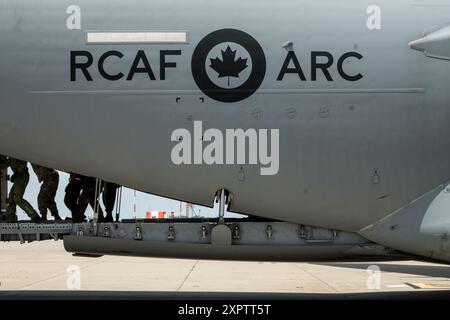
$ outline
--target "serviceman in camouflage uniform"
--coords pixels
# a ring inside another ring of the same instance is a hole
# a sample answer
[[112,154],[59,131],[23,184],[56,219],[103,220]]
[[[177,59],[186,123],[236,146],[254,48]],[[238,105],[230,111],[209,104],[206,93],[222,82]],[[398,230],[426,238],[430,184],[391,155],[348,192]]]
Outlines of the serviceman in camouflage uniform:
[[[84,180],[83,189],[78,202],[77,217],[76,222],[80,222],[79,220],[83,221],[86,217],[84,214],[89,204],[95,212],[95,204],[98,203],[98,210],[99,214],[98,219],[99,222],[104,222],[103,212],[101,207],[99,203],[99,198],[100,194],[96,194],[96,179],[91,177],[86,177]],[[98,189],[102,190],[102,186]]]
[[[6,207],[7,193],[7,185],[6,180],[8,179],[7,172],[6,168],[0,168],[0,222],[4,222],[5,220]],[[7,157],[3,155],[0,154],[0,166]]]
[[47,211],[49,210],[53,217],[55,221],[61,221],[55,200],[56,195],[59,183],[59,175],[56,170],[44,167],[32,163],[32,168],[37,176],[40,183],[42,183],[38,197],[38,206],[41,217],[43,221],[47,221]]
[[74,173],[70,173],[69,183],[65,189],[66,194],[65,195],[64,202],[67,207],[71,212],[73,222],[83,222],[85,217],[80,216],[78,213],[78,204],[81,193],[86,177]]
[[105,207],[106,215],[104,222],[114,222],[114,219],[112,213],[115,205],[117,190],[120,186],[116,184],[107,182],[105,182],[105,184],[102,195],[102,199]]
[[13,184],[9,194],[7,202],[6,222],[10,223],[18,221],[17,220],[16,206],[19,206],[30,218],[32,222],[37,223],[41,222],[41,219],[30,203],[23,198],[25,191],[29,181],[30,176],[28,171],[27,162],[19,160],[12,158],[8,158],[1,163],[1,168],[5,168],[9,167],[13,170],[13,174],[10,179]]

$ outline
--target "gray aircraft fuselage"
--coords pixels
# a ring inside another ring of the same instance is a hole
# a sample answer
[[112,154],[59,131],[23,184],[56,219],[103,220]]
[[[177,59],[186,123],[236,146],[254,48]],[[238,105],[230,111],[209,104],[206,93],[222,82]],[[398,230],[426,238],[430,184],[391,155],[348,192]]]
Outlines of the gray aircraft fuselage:
[[[448,61],[429,58],[407,46],[411,41],[421,38],[428,28],[448,22],[450,6],[428,6],[427,2],[407,0],[394,1],[380,0],[382,29],[370,30],[367,26],[367,8],[373,2],[364,0],[208,1],[202,0],[102,1],[0,0],[0,153],[68,172],[76,172],[151,193],[211,207],[216,190],[224,188],[233,193],[232,211],[279,220],[355,232],[381,219],[450,179],[450,122]],[[200,89],[193,76],[192,58],[197,45],[209,34],[222,29],[238,30],[252,36],[262,48],[266,62],[264,78],[257,91],[241,101],[223,102],[211,97]],[[260,176],[260,165],[175,165],[171,160],[171,133],[178,128],[192,129],[194,121],[202,121],[205,128],[280,129],[280,160],[278,175]],[[86,34],[90,31],[186,31],[188,43],[158,44],[86,44]],[[69,16],[66,10],[72,3],[81,7],[81,29],[69,30],[65,22]],[[132,71],[134,61],[143,66],[143,53],[153,73]],[[87,74],[77,65],[90,60]],[[292,55],[296,56],[303,75],[295,67]]]

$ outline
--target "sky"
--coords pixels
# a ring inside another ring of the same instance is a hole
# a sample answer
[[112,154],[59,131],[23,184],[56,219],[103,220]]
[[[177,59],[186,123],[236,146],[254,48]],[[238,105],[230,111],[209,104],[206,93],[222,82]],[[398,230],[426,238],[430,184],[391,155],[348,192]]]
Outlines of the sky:
[[[165,198],[140,192],[136,192],[136,218],[146,218],[146,211],[165,211],[178,213],[180,210],[180,202],[175,200]],[[40,185],[36,176],[30,165],[29,166],[30,180],[24,197],[38,212],[37,200],[37,196],[39,192]],[[68,183],[69,175],[60,171],[60,180],[56,200],[60,215],[63,219],[71,216],[69,210],[65,207],[63,199],[65,194],[64,190]],[[123,187],[120,215],[121,218],[133,218],[134,198],[134,190]],[[206,217],[218,217],[218,204],[213,208],[195,206],[194,209],[198,215]],[[25,220],[29,217],[19,208],[17,208],[17,212],[19,220]],[[89,206],[86,215],[92,218],[93,212]],[[225,216],[229,217],[238,216],[228,212]],[[185,210],[185,205],[183,202],[183,213]],[[104,209],[102,201],[100,206]],[[50,212],[47,217],[51,217]],[[9,188],[11,187],[11,183],[9,183]]]

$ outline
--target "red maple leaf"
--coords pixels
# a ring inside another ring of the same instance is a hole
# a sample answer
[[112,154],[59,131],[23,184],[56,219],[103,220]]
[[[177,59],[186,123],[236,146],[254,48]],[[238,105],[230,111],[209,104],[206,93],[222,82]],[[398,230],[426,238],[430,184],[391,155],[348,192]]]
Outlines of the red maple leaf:
[[247,59],[242,59],[240,56],[236,61],[236,49],[234,52],[229,45],[225,51],[221,50],[222,56],[222,61],[217,57],[213,59],[210,59],[211,64],[210,66],[213,70],[217,72],[219,78],[228,77],[228,85],[230,85],[230,77],[239,78],[239,74],[248,67],[247,63]]

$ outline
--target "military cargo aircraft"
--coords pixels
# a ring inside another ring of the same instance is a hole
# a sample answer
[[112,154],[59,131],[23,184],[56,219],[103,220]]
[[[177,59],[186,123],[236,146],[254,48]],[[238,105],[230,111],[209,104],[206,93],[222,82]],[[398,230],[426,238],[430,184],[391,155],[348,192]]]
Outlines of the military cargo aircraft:
[[262,218],[264,222],[227,222],[223,219],[211,223],[102,226],[97,236],[88,236],[89,227],[73,227],[76,234],[66,237],[68,251],[89,253],[230,259],[255,259],[302,260],[335,259],[380,246],[385,254],[392,251],[450,262],[450,191],[447,186],[450,178],[450,73],[450,3],[409,0],[390,1],[342,0],[228,1],[182,0],[164,1],[0,0],[0,153],[56,169],[91,176],[153,194],[211,207],[216,199],[230,211]]

